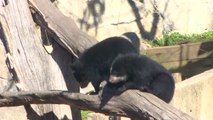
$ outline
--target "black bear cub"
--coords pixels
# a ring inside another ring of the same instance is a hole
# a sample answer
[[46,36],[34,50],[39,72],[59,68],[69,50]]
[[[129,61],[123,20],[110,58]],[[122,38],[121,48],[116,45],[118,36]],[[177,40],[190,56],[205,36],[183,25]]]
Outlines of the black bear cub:
[[107,84],[110,88],[111,87],[118,89],[119,94],[120,93],[128,89],[140,89],[141,91],[145,91],[151,93],[155,95],[166,102],[170,102],[171,98],[172,99],[175,87],[175,83],[173,78],[169,72],[162,66],[153,60],[143,55],[133,54],[125,54],[127,55],[123,55],[119,56],[113,61],[110,72],[110,76],[109,80]]
[[94,88],[96,93],[99,92],[99,87],[100,83],[104,80],[108,80],[109,78],[109,74],[111,65],[113,61],[119,54],[123,54],[132,53],[138,54],[137,50],[136,49],[131,42],[122,37],[112,37],[104,40],[96,44],[87,50],[78,57],[80,58],[76,60],[72,66],[74,76],[79,83],[82,89],[83,88],[87,86],[89,82],[91,82]]

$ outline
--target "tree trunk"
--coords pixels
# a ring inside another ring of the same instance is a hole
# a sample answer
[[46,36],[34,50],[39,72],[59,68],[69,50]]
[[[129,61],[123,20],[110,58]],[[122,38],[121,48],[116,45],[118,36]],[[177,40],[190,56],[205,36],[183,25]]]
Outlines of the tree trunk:
[[[26,0],[10,0],[4,1],[1,0],[0,13],[0,38],[3,44],[6,58],[4,58],[7,63],[9,72],[12,76],[12,82],[6,82],[8,83],[6,88],[10,88],[8,86],[14,85],[17,87],[10,87],[13,88],[17,88],[16,91],[32,91],[37,90],[41,91],[48,90],[68,90],[74,92],[78,92],[79,88],[77,84],[73,79],[71,68],[67,66],[69,66],[73,60],[73,56],[66,50],[61,47],[56,43],[53,46],[54,50],[52,54],[50,55],[47,53],[42,45],[42,41],[33,21],[29,8],[28,4]],[[34,105],[30,106],[25,106],[26,111],[28,119],[66,119],[80,119],[80,113],[77,111],[78,114],[72,114],[75,116],[72,117],[70,106],[60,105]],[[87,41],[90,37],[86,36],[85,34],[80,32],[76,27],[75,23],[67,18],[66,17],[65,21],[70,23],[64,28],[62,27],[67,24],[57,25],[64,22],[62,21],[51,22],[48,27],[56,25],[57,27],[52,27],[53,29],[60,28],[58,32],[59,38],[64,39],[60,41],[69,41],[67,40],[76,41],[64,45],[71,46],[75,45],[75,50],[82,52],[87,46],[92,44],[85,45],[88,43],[84,41],[84,44],[77,44],[80,40]],[[49,8],[54,12],[58,14],[55,16],[64,17],[60,12],[56,12],[56,8]],[[45,7],[50,4],[49,0],[43,3],[43,1],[38,1]],[[58,20],[60,18],[52,18],[45,15],[46,18],[50,21]],[[46,13],[53,17],[52,13]],[[72,33],[77,31],[77,34]],[[78,37],[79,34],[83,36]],[[72,36],[72,39],[69,37]],[[63,18],[59,20],[63,20]],[[70,28],[68,30],[65,29]],[[69,30],[73,30],[69,32]],[[80,48],[79,50],[76,48]]]

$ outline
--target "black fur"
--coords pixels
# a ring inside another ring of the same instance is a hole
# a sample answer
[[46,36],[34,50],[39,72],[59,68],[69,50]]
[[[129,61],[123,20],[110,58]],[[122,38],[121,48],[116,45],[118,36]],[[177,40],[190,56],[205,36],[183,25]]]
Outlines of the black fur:
[[108,82],[107,84],[108,86],[116,88],[120,93],[126,90],[127,89],[140,89],[140,90],[149,92],[155,95],[166,102],[170,102],[171,98],[172,99],[175,87],[175,83],[173,78],[169,72],[161,65],[149,58],[143,55],[140,56],[136,54],[125,54],[127,55],[123,55],[119,56],[113,61],[110,73],[110,77]]
[[83,88],[87,86],[89,82],[92,82],[92,84],[94,87],[96,92],[98,92],[100,83],[104,80],[108,80],[109,76],[109,70],[112,63],[115,58],[120,54],[135,53],[137,54],[138,53],[136,49],[132,44],[132,43],[122,37],[111,37],[100,42],[88,49],[76,60],[72,66],[72,67],[74,71],[74,75],[77,80],[80,84],[81,87]]

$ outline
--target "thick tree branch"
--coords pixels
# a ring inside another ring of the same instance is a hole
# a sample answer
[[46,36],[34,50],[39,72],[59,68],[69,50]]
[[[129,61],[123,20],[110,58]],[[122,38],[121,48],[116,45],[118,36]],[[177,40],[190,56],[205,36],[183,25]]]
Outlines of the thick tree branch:
[[33,14],[35,22],[40,25],[43,29],[47,30],[47,31],[51,36],[55,38],[56,41],[70,52],[74,54],[74,55],[84,51],[85,49],[90,47],[96,43],[98,42],[96,40],[80,30],[72,19],[63,15],[49,0],[28,0],[30,3],[34,12],[33,13],[35,14]]
[[192,118],[186,114],[178,110],[164,102],[160,100],[154,96],[150,94],[138,91],[139,90],[129,90],[125,92],[118,96],[112,96],[106,101],[102,101],[100,96],[98,95],[88,95],[77,93],[73,93],[65,91],[56,91],[34,92],[26,92],[12,93],[8,93],[0,94],[0,107],[7,106],[16,106],[32,104],[64,104],[76,106],[79,108],[83,109],[87,109],[98,112],[106,114],[117,114],[123,116],[127,116],[131,118],[137,119],[141,118],[148,119],[156,119],[158,120],[163,119],[167,119],[174,120],[172,119],[185,120],[192,120]]

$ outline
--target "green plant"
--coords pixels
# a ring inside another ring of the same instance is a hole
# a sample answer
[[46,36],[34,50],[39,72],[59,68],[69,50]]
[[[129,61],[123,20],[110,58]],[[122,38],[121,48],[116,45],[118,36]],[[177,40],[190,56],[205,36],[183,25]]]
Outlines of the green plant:
[[205,32],[200,34],[181,34],[177,32],[172,33],[163,35],[163,37],[156,39],[150,42],[151,45],[156,46],[161,46],[176,45],[188,43],[193,43],[200,42],[209,41],[213,41],[213,31],[207,31],[209,32]]
[[81,110],[81,114],[82,120],[85,120],[88,116],[89,113],[91,113],[91,111],[85,110]]

